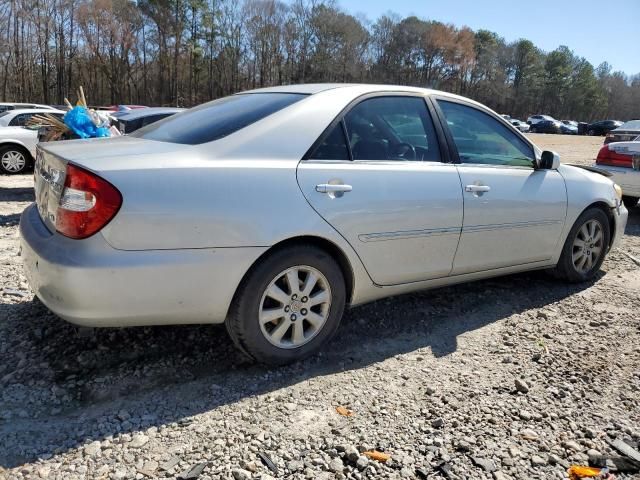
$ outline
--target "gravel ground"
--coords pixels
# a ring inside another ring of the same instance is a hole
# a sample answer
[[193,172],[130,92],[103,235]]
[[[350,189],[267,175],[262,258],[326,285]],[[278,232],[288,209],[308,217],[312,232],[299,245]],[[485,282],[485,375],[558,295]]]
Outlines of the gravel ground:
[[[397,297],[354,309],[347,314],[338,335],[322,354],[297,365],[275,369],[247,364],[234,350],[223,328],[207,326],[107,329],[88,335],[51,315],[29,292],[18,256],[17,227],[21,210],[32,200],[31,176],[0,177],[0,478],[88,479],[201,478],[305,478],[309,479],[422,478],[482,479],[565,478],[569,464],[586,464],[589,454],[613,452],[607,441],[620,437],[632,442],[640,441],[640,266],[628,254],[640,259],[640,208],[633,209],[621,248],[608,256],[597,282],[568,286],[537,272]],[[598,138],[531,135],[540,146],[557,150],[567,162],[591,161],[602,140]],[[392,458],[384,463],[369,459],[362,452],[372,449],[387,452]],[[353,413],[344,417],[335,411],[339,405]]]

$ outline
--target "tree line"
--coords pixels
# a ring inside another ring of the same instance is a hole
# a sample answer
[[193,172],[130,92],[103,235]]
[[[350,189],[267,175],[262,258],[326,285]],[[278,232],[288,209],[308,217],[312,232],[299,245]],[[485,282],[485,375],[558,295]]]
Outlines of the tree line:
[[510,43],[494,32],[455,26],[410,16],[384,15],[373,21],[347,13],[331,0],[186,0],[0,0],[0,100],[60,104],[83,84],[91,104],[134,104],[190,106],[243,90],[280,84],[322,82],[351,82],[390,83],[435,88],[471,97],[502,113],[518,117],[539,113],[586,121],[602,118],[627,119],[640,118],[640,74],[630,77],[604,63],[595,67],[565,46],[546,53],[525,38]]

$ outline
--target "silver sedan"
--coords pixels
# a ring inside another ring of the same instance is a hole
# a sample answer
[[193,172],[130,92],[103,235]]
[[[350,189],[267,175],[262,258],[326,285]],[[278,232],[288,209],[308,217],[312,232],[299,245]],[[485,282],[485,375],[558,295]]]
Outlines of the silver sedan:
[[621,239],[627,218],[619,187],[601,174],[561,164],[556,153],[541,151],[499,115],[472,100],[437,91],[397,86],[324,84],[267,88],[226,97],[180,113],[121,138],[49,143],[38,146],[35,177],[36,203],[25,210],[21,219],[22,257],[33,291],[53,312],[72,323],[96,327],[224,322],[237,347],[258,361],[280,365],[315,353],[337,330],[345,307],[408,292],[529,270],[548,269],[567,282],[592,280],[607,254]]

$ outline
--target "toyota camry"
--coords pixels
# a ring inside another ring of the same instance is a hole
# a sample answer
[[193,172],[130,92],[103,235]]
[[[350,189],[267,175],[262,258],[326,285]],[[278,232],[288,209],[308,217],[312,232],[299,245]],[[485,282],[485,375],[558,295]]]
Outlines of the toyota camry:
[[345,308],[397,294],[529,270],[548,269],[565,282],[583,282],[595,277],[608,251],[619,243],[628,219],[620,188],[602,174],[562,164],[557,154],[540,149],[498,114],[469,99],[437,91],[398,86],[321,84],[277,87],[244,92],[204,104],[118,138],[40,144],[35,167],[35,203],[27,208],[21,218],[22,255],[29,284],[45,305],[63,319],[82,326],[111,327],[171,324],[224,323],[235,344],[254,360],[272,364],[291,362],[316,352],[337,330]]

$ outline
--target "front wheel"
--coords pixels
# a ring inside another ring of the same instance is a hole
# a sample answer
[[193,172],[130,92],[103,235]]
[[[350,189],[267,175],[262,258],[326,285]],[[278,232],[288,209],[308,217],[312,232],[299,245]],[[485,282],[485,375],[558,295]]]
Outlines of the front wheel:
[[590,129],[587,131],[587,135],[590,136],[595,136],[596,132],[594,130]]
[[226,321],[227,330],[238,348],[258,362],[274,365],[281,365],[300,360],[317,352],[333,335],[339,326],[346,300],[345,281],[339,265],[330,255],[314,245],[285,248],[272,254],[252,269],[239,288]]
[[640,199],[640,198],[636,197],[624,196],[622,198],[623,204],[624,202],[625,207],[630,208],[635,207],[638,203]]
[[604,260],[610,241],[610,230],[609,221],[605,213],[600,208],[592,208],[585,211],[578,219],[572,228],[567,238],[558,263],[553,272],[556,276],[573,283],[591,280],[599,270]]

